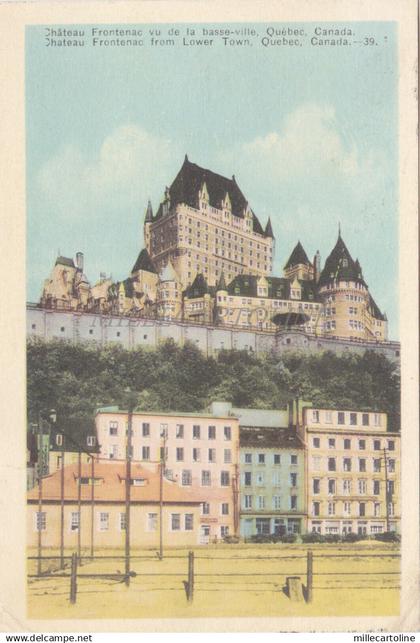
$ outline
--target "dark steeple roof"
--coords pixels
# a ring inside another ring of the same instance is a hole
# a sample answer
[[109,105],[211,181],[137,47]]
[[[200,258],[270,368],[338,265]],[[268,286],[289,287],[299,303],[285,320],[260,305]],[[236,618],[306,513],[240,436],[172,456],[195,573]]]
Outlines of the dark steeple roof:
[[[234,177],[230,179],[190,162],[186,154],[183,164],[181,168],[169,189],[170,208],[183,203],[197,209],[198,204],[198,193],[205,182],[209,197],[209,202],[211,206],[220,209],[221,204],[227,194],[229,194],[232,208],[232,212],[236,217],[244,218],[244,212],[247,207],[247,201],[240,189]],[[256,215],[252,211],[253,223],[253,230],[261,234],[265,234]],[[156,218],[158,218],[162,215],[163,209],[161,204],[157,213]]]
[[140,270],[157,274],[157,272],[153,264],[147,249],[142,249],[134,265],[132,270],[132,274]]
[[340,232],[334,248],[326,260],[325,264],[319,279],[318,286],[322,286],[333,280],[350,280],[365,284],[359,262],[353,260],[342,238]]
[[382,313],[371,295],[369,293],[369,301],[368,306],[370,310],[370,311],[374,318],[379,320],[386,321],[386,315]]
[[284,268],[285,269],[301,264],[310,265],[310,262],[304,249],[299,240],[289,258]]
[[266,237],[269,237],[274,238],[273,230],[272,229],[271,220],[269,216],[264,233]]
[[195,278],[191,286],[187,287],[185,291],[185,296],[189,298],[198,298],[210,293],[210,290],[206,280],[202,274],[198,273]]
[[145,223],[148,222],[152,222],[153,218],[153,212],[152,205],[150,200],[149,198],[146,212],[145,219]]
[[226,291],[227,291],[227,288],[225,280],[223,271],[222,270],[220,277],[216,290],[219,291],[219,290]]
[[55,264],[56,265],[58,264],[67,266],[75,268],[75,265],[73,259],[61,256],[59,256],[56,261]]

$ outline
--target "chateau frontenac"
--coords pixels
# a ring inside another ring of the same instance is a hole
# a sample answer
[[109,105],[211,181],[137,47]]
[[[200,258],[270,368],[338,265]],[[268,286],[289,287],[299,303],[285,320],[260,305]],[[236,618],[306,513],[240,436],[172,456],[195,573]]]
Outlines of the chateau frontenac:
[[82,253],[77,253],[76,260],[61,256],[57,258],[50,277],[45,281],[39,306],[44,309],[125,316],[131,318],[163,320],[262,331],[294,328],[311,336],[368,342],[387,342],[387,320],[370,293],[358,260],[352,257],[340,233],[333,248],[322,267],[319,251],[310,260],[299,240],[284,266],[284,276],[272,276],[275,242],[270,218],[263,227],[236,181],[235,176],[229,179],[190,162],[186,156],[183,165],[171,185],[165,189],[164,198],[154,214],[151,202],[147,206],[144,222],[144,246],[135,261],[130,275],[124,281],[114,281],[102,272],[98,282],[92,285],[84,274]]

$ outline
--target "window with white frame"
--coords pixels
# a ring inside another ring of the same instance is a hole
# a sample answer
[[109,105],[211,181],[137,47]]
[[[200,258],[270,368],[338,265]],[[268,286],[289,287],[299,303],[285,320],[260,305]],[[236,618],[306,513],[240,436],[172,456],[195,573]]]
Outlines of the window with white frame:
[[375,413],[374,416],[374,425],[376,426],[380,426],[381,424],[381,417],[379,413]]
[[195,462],[199,462],[200,460],[200,448],[193,448],[192,453],[194,463]]
[[96,437],[94,436],[87,436],[87,445],[88,447],[92,447],[96,445]]
[[184,437],[184,425],[182,424],[176,424],[176,438],[180,439]]
[[314,437],[312,441],[313,443],[313,447],[316,448],[320,448],[320,438],[318,437]]
[[320,419],[319,415],[319,411],[317,410],[312,410],[312,422],[315,423],[319,423]]
[[381,471],[381,460],[380,458],[377,458],[373,459],[373,470],[376,474],[377,473]]
[[359,494],[366,494],[367,490],[367,481],[364,479],[359,479],[358,482],[358,488]]
[[200,439],[200,434],[201,432],[200,425],[193,425],[193,439]]
[[80,522],[80,515],[78,511],[76,512],[71,512],[70,519],[70,530],[73,531],[77,531],[79,530]]
[[107,512],[100,512],[99,515],[99,530],[102,531],[107,531],[109,528],[109,513]]
[[232,459],[231,454],[231,449],[224,449],[224,463],[231,463]]
[[350,472],[352,468],[351,463],[351,458],[344,458],[343,461],[343,470],[349,472]]
[[204,515],[209,515],[210,513],[210,504],[207,502],[203,502],[201,506],[201,514]]
[[211,472],[208,470],[202,470],[201,483],[202,486],[211,486]]
[[221,506],[221,514],[224,515],[229,515],[229,503],[222,503]]
[[224,429],[224,439],[227,440],[231,440],[231,427],[229,426],[225,426]]
[[298,463],[298,456],[295,454],[291,454],[290,459],[291,466],[292,465],[297,465]]
[[220,476],[220,482],[221,486],[229,486],[230,484],[230,476],[229,471],[222,470]]
[[389,457],[388,462],[388,472],[393,473],[395,472],[395,459],[390,459]]
[[329,502],[328,505],[328,515],[335,515],[335,502]]
[[179,531],[181,528],[181,518],[179,513],[175,513],[171,514],[171,530],[174,531]]
[[329,438],[328,441],[328,448],[331,449],[335,449],[336,445],[336,441],[335,438]]
[[192,531],[194,526],[194,517],[192,513],[186,513],[184,518],[184,523],[185,531]]
[[184,486],[188,486],[192,485],[192,471],[190,470],[182,470],[182,485]]
[[252,507],[252,495],[244,495],[243,498],[244,498],[244,502],[243,503],[244,509],[251,509]]
[[110,445],[109,452],[109,459],[117,459],[118,457],[118,445]]
[[247,464],[252,464],[252,453],[245,453],[244,456],[244,462]]
[[273,457],[273,464],[276,465],[280,465],[281,463],[281,455],[279,454],[274,454]]
[[277,495],[273,495],[275,496],[272,496],[272,508],[276,510],[280,510],[281,508],[281,496]]
[[118,433],[118,422],[114,421],[110,421],[109,424],[109,435],[114,436],[116,436]]
[[265,464],[265,454],[263,453],[259,453],[258,456],[258,464]]
[[176,450],[176,460],[179,461],[183,461],[184,459],[184,448],[180,447],[177,447]]
[[120,531],[124,531],[126,528],[126,514],[125,512],[121,512],[119,515],[119,527]]
[[297,508],[297,496],[295,495],[291,495],[290,498],[290,507],[292,510],[296,510]]
[[265,496],[260,495],[258,496],[257,497],[257,509],[265,509]]
[[330,411],[326,411],[325,414],[325,422],[331,424],[332,422],[332,412]]
[[320,471],[321,469],[321,457],[319,456],[313,456],[312,459],[312,469],[315,471]]
[[227,526],[223,526],[223,524],[220,528],[221,537],[224,538],[228,536],[229,534],[229,527]]
[[215,438],[216,440],[216,426],[212,425],[210,426],[208,426],[208,439],[214,440]]
[[147,437],[150,436],[150,423],[147,423],[143,422],[142,425],[142,435],[143,437]]
[[142,449],[142,460],[150,460],[150,447],[148,446],[143,446]]
[[343,504],[343,511],[344,515],[351,515],[351,502],[347,501],[346,500]]
[[350,479],[343,479],[343,483],[342,481],[343,487],[343,492],[346,496],[347,495],[351,494],[352,486],[352,480]]
[[158,514],[153,512],[154,513],[148,513],[147,516],[147,531],[157,531],[158,519]]
[[374,505],[374,516],[376,517],[380,517],[381,515],[381,505],[379,502],[375,502]]

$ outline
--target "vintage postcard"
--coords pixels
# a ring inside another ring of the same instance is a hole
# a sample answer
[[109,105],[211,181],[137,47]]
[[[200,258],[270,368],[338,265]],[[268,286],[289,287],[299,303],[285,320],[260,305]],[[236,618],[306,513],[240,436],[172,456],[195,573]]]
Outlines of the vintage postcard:
[[415,4],[407,2],[238,4],[227,7],[217,3],[104,3],[1,6],[9,94],[3,97],[6,129],[4,154],[6,201],[2,250],[8,262],[4,293],[5,363],[10,361],[13,396],[6,393],[7,454],[14,453],[4,471],[4,550],[15,564],[15,578],[4,577],[2,606],[4,630],[87,630],[415,631],[418,626],[418,462],[416,84]]

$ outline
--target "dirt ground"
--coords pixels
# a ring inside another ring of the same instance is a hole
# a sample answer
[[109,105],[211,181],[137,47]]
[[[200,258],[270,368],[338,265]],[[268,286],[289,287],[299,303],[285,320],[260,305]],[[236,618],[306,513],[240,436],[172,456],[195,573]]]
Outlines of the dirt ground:
[[[77,601],[74,605],[69,602],[70,578],[28,578],[28,617],[44,619],[87,618],[163,618],[264,616],[269,617],[318,616],[393,616],[399,613],[400,558],[398,546],[374,542],[354,545],[225,545],[195,548],[195,573],[194,594],[192,602],[187,601],[185,586],[188,568],[188,549],[167,549],[163,561],[159,560],[155,551],[134,551],[130,568],[137,574],[131,578],[129,589],[120,579],[104,578],[83,578],[82,574],[116,574],[124,571],[124,558],[83,561],[79,571]],[[285,590],[287,576],[300,576],[305,592],[306,578],[306,556],[309,547],[313,552],[313,602],[292,601]],[[28,574],[34,574],[36,562],[28,561]],[[121,552],[101,550],[98,555],[121,555]],[[49,567],[57,567],[56,560]],[[48,555],[57,554],[49,550]]]

